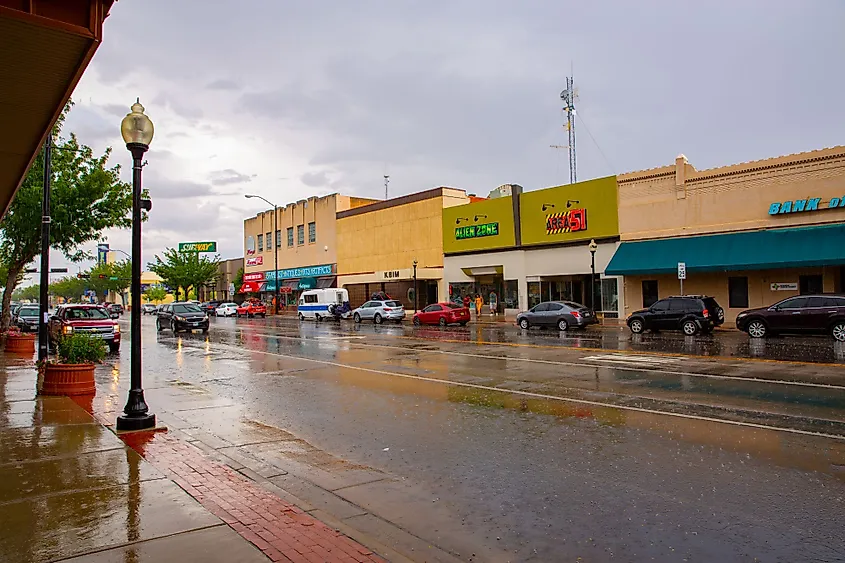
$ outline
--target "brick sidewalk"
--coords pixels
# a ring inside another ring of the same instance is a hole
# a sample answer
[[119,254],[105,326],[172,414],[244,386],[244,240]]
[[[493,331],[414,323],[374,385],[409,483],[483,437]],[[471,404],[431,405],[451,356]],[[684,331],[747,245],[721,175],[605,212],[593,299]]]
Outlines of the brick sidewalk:
[[[199,449],[164,432],[143,432],[120,435],[125,443],[243,537],[253,544],[273,561],[283,561],[319,563],[328,562],[385,562],[381,557],[289,503],[267,491],[225,465],[211,460]],[[81,405],[92,412],[91,402]]]

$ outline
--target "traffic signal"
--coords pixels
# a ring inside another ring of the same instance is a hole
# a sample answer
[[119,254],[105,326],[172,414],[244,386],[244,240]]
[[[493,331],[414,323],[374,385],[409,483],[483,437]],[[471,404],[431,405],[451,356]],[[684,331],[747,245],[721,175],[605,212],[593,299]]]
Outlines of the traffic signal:
[[107,277],[107,275],[105,274],[99,274],[98,277],[100,279],[106,279]]
[[90,279],[90,274],[78,273],[77,276],[80,279]]

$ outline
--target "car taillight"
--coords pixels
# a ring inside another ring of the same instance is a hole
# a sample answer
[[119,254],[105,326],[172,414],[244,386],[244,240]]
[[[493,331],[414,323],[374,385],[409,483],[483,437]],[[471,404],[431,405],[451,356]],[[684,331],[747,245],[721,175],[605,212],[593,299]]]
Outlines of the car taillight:
[[702,313],[705,318],[709,318],[709,311],[706,309],[704,309]]
[[580,318],[581,315],[580,314],[578,311],[572,311],[571,313],[573,317],[577,319]]
[[389,307],[383,307],[384,311],[392,311],[393,309]]

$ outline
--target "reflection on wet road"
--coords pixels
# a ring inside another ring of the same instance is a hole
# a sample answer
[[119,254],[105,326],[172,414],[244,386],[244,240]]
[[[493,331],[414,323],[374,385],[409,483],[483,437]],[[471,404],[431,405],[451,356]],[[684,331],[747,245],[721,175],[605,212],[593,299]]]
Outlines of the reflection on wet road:
[[[841,526],[845,506],[845,368],[825,364],[840,362],[835,344],[825,339],[765,340],[763,352],[742,333],[690,339],[659,334],[634,340],[620,329],[568,335],[495,326],[440,329],[264,320],[215,319],[209,336],[157,334],[145,318],[145,385],[148,389],[187,386],[238,406],[236,415],[287,430],[335,456],[397,476],[405,486],[401,492],[378,482],[337,492],[352,503],[369,503],[371,510],[463,559],[538,561],[571,559],[664,560],[834,560],[845,555]],[[114,368],[129,373],[127,353]],[[224,426],[227,407],[213,413]]]

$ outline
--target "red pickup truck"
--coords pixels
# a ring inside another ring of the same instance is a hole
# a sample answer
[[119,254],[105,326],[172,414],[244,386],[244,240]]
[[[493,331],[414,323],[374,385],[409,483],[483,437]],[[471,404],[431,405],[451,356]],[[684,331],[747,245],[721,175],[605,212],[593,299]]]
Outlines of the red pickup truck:
[[49,320],[49,335],[51,341],[56,342],[61,336],[74,333],[87,333],[104,340],[108,345],[111,352],[119,351],[121,337],[119,325],[111,319],[110,314],[103,306],[79,304],[61,306]]
[[246,316],[250,318],[255,316],[266,317],[266,306],[258,300],[249,300],[246,301],[236,308],[237,317]]

